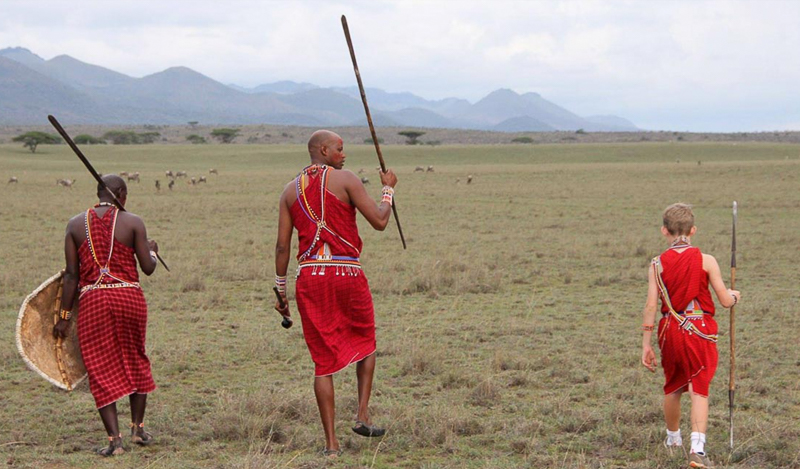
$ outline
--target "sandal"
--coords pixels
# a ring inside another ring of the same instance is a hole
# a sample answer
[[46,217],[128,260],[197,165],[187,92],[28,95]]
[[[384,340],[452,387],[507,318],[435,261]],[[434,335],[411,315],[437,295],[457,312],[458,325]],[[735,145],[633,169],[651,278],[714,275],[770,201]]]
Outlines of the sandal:
[[148,432],[144,431],[144,422],[137,425],[133,423],[130,424],[131,432],[131,442],[138,445],[143,446],[147,446],[154,442],[154,437]]
[[111,436],[108,437],[109,444],[107,447],[97,450],[97,454],[104,457],[116,456],[126,453],[122,445],[122,437],[120,433],[117,437]]
[[352,427],[353,431],[358,434],[365,437],[381,437],[385,435],[387,429],[380,428],[375,425],[369,425],[361,421],[356,420],[356,426]]
[[337,458],[342,455],[342,451],[341,449],[337,450],[327,449],[329,448],[324,448],[321,453],[324,457],[333,459]]

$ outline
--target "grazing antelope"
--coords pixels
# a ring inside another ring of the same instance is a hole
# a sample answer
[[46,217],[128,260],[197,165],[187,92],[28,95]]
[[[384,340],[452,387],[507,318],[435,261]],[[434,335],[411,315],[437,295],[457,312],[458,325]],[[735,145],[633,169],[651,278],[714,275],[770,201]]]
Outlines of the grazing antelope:
[[135,181],[138,183],[140,183],[140,174],[139,172],[135,172],[133,173],[132,173],[127,176],[127,180],[130,182],[131,181]]
[[123,171],[119,173],[120,178],[121,177],[125,177],[129,176],[129,172],[125,171]]
[[161,184],[160,186],[160,182],[159,180],[155,180],[155,186],[158,192],[159,190],[160,192]]
[[416,166],[414,172],[423,172],[426,170],[421,166]]
[[167,170],[165,173],[165,176],[169,178],[174,179],[175,176],[171,170]]
[[18,181],[17,177],[12,177],[8,180],[7,184],[14,183],[18,183]]
[[196,185],[197,182],[195,177],[191,177],[190,180],[190,184],[192,185]]
[[212,168],[212,169],[209,170],[209,174],[213,174],[217,175],[219,174],[217,169]]
[[72,188],[73,184],[77,181],[76,180],[66,179],[59,179],[58,181],[57,179],[57,184],[63,186],[63,187]]
[[432,166],[428,166],[426,172],[434,172],[434,167]]
[[363,168],[359,169],[358,174],[360,175],[365,173],[363,172],[365,172]]
[[366,177],[361,177],[361,180],[362,184],[369,184],[370,182],[368,178]]
[[461,180],[462,179],[458,178],[456,180],[456,184],[459,184]]
[[178,178],[183,177],[187,177],[188,175],[186,171],[178,171],[175,173],[175,177]]
[[172,190],[175,183],[175,180],[173,179],[172,178],[168,184],[168,187],[170,191]]
[[207,178],[204,176],[200,176],[198,180],[198,183],[205,183],[207,182]]
[[473,177],[472,175],[468,175],[467,180],[467,184],[470,184],[472,181]]

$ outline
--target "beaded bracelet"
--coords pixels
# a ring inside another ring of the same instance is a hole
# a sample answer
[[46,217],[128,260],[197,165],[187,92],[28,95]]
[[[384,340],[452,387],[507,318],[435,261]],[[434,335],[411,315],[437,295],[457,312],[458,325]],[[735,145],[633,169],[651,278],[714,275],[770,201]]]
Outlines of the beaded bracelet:
[[654,331],[655,327],[654,325],[642,325],[642,330],[646,332],[650,332]]
[[72,313],[72,311],[61,309],[60,313],[59,314],[61,319],[66,320],[70,320]]
[[732,306],[731,304],[731,308],[735,306],[738,302],[738,297],[735,295],[731,293],[730,295],[732,296],[733,300],[734,300]]
[[286,276],[282,276],[276,275],[275,278],[275,285],[279,291],[280,293],[285,294],[286,292],[286,281],[287,277]]
[[382,197],[381,202],[388,202],[391,206],[393,202],[394,189],[390,186],[387,185],[382,188]]

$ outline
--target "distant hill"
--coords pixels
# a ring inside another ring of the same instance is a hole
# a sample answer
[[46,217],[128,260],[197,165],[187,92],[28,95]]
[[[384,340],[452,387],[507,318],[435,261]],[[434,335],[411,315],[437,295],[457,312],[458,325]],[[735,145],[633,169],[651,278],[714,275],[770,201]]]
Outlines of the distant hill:
[[528,116],[521,116],[507,119],[494,126],[492,130],[504,132],[519,132],[534,131],[538,132],[547,131],[553,131],[557,129],[543,122]]
[[47,124],[47,114],[56,114],[73,123],[91,123],[110,119],[109,108],[98,103],[90,96],[51,78],[37,72],[14,60],[0,56],[0,124],[8,125],[15,124]]
[[[75,123],[110,124],[184,124],[190,120],[207,124],[262,124],[319,126],[366,125],[359,90],[355,86],[325,88],[309,83],[289,81],[278,81],[249,88],[223,84],[186,67],[174,67],[140,78],[132,77],[64,55],[45,60],[27,49],[17,47],[0,50],[0,124],[38,124],[50,113],[68,116]],[[457,128],[511,132],[563,130],[612,131],[635,131],[635,125],[623,118],[609,115],[583,118],[534,93],[519,94],[507,89],[496,90],[474,104],[459,98],[428,100],[408,92],[391,92],[368,87],[367,94],[376,125],[434,128]]]

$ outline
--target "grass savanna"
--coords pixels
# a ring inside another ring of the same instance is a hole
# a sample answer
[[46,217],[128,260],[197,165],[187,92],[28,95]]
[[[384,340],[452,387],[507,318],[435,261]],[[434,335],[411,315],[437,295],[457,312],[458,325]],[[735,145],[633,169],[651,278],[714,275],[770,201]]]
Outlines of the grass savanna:
[[[384,156],[400,177],[396,198],[409,249],[403,252],[394,225],[381,234],[361,225],[366,245],[363,261],[375,298],[379,361],[372,403],[373,419],[390,430],[383,440],[362,439],[350,431],[355,410],[355,375],[350,368],[337,376],[337,431],[345,452],[336,467],[607,467],[678,468],[686,464],[683,456],[670,456],[663,447],[662,378],[641,367],[641,317],[649,260],[665,247],[659,231],[662,208],[675,201],[693,202],[699,228],[693,243],[719,259],[726,280],[730,246],[731,200],[739,200],[737,288],[745,295],[737,310],[737,374],[736,450],[727,453],[728,315],[718,309],[720,366],[712,386],[708,449],[718,467],[800,467],[800,384],[796,332],[800,323],[796,277],[800,223],[800,148],[782,144],[698,144],[682,142],[610,145],[386,146]],[[150,309],[148,344],[158,390],[149,398],[146,422],[159,441],[147,449],[135,448],[113,461],[100,460],[91,451],[104,443],[101,424],[85,386],[69,395],[56,390],[25,368],[14,347],[13,326],[23,296],[63,266],[63,238],[65,221],[94,202],[94,185],[66,146],[43,146],[34,155],[17,144],[0,146],[0,177],[19,177],[19,183],[0,186],[0,260],[0,314],[6,326],[0,333],[0,410],[5,418],[0,440],[1,461],[12,467],[322,467],[322,433],[311,387],[313,368],[298,323],[286,332],[272,306],[273,253],[279,192],[307,161],[305,147],[272,145],[99,146],[83,148],[100,172],[140,171],[142,183],[130,182],[128,209],[143,216],[171,269],[142,280]],[[364,168],[376,200],[379,193],[372,147],[345,143],[349,170]],[[166,169],[210,176],[207,185],[190,186],[181,178],[171,192],[164,187]],[[55,185],[57,178],[78,179],[71,189]],[[435,173],[414,173],[414,167],[435,165]],[[127,403],[121,400],[120,415],[127,416]]]

